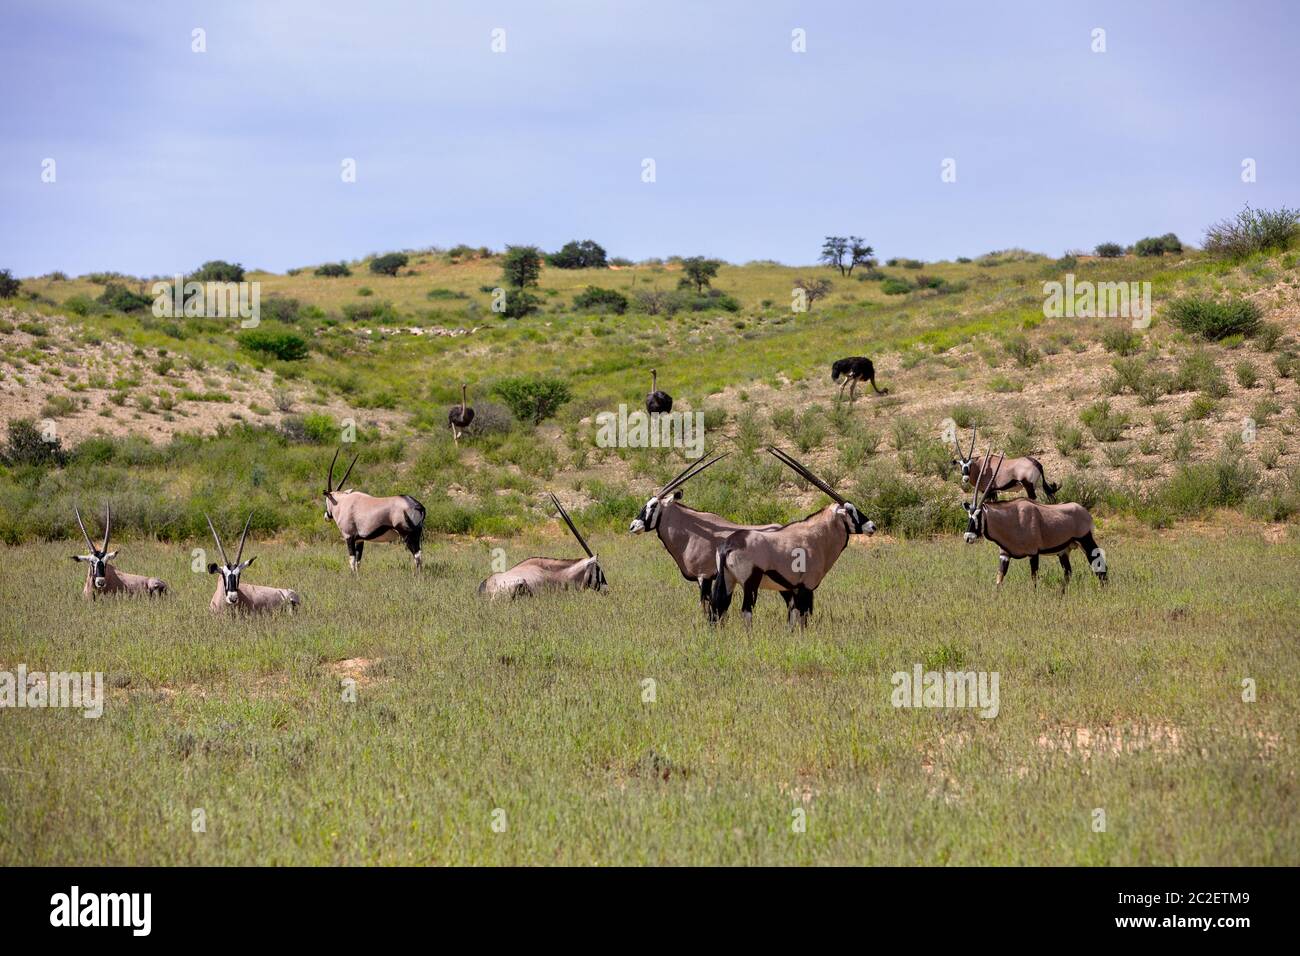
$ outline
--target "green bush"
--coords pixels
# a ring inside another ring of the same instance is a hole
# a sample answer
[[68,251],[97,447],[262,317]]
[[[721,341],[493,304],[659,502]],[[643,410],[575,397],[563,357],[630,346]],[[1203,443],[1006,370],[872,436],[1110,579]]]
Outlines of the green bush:
[[1170,233],[1160,237],[1149,237],[1141,239],[1134,245],[1134,251],[1136,255],[1144,257],[1161,256],[1167,253],[1181,253],[1183,248],[1181,243],[1175,234]]
[[1222,302],[1199,296],[1182,296],[1171,301],[1166,308],[1166,316],[1183,331],[1209,340],[1218,341],[1234,335],[1251,336],[1259,329],[1262,312],[1254,302],[1236,297]]
[[620,291],[589,286],[574,298],[574,308],[597,313],[611,312],[621,315],[626,312],[629,304],[628,298]]
[[492,393],[501,398],[519,420],[536,425],[553,416],[559,408],[570,400],[571,394],[568,385],[559,379],[543,377],[521,377],[502,379],[492,388]]
[[887,295],[896,295],[905,294],[913,291],[913,286],[904,280],[892,277],[888,277],[882,281],[880,287],[883,293]]
[[1082,424],[1089,429],[1095,439],[1100,442],[1114,442],[1119,440],[1128,424],[1128,417],[1124,413],[1113,410],[1108,400],[1100,400],[1083,410],[1079,416]]
[[321,277],[345,277],[351,275],[351,270],[344,262],[337,263],[327,263],[317,267],[314,271],[314,275]]
[[107,309],[128,313],[151,307],[154,300],[147,296],[136,293],[118,283],[109,283],[96,301]]
[[13,277],[11,270],[5,269],[0,271],[0,298],[12,298],[17,296],[21,288],[21,282]]
[[586,269],[605,268],[607,264],[606,250],[591,239],[581,241],[571,241],[565,244],[561,250],[547,257],[548,264],[556,268],[565,269]]
[[8,441],[4,456],[6,463],[10,465],[61,466],[66,463],[67,455],[56,435],[48,441],[35,423],[27,419],[12,419],[8,424]]
[[1300,210],[1284,207],[1274,210],[1255,210],[1248,205],[1233,219],[1221,221],[1207,228],[1204,246],[1206,251],[1217,256],[1240,259],[1255,253],[1287,249],[1300,233]]
[[1104,242],[1097,245],[1095,249],[1095,253],[1098,257],[1107,258],[1115,258],[1123,256],[1123,248],[1119,243],[1111,242]]
[[186,279],[190,281],[207,282],[240,282],[244,281],[245,271],[239,263],[231,263],[220,260],[213,260],[205,263]]
[[241,333],[236,337],[240,347],[250,351],[271,356],[282,361],[298,361],[306,358],[308,353],[308,343],[303,337],[293,332],[259,327]]
[[390,253],[373,258],[369,264],[369,269],[372,273],[391,276],[396,276],[399,270],[408,264],[408,256],[403,253]]

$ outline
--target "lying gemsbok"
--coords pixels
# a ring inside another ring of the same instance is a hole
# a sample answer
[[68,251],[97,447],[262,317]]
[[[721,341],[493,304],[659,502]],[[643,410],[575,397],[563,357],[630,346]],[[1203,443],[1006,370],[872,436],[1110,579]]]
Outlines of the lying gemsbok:
[[991,464],[988,456],[978,458],[974,456],[976,430],[973,426],[970,448],[964,454],[955,435],[953,439],[956,456],[952,463],[958,466],[963,484],[970,483],[972,473],[982,474],[980,490],[987,492],[991,488],[996,501],[996,493],[1018,486],[1022,487],[1029,499],[1036,500],[1035,485],[1041,483],[1048,501],[1053,502],[1060,485],[1048,482],[1042,464],[1035,458],[1026,456],[1011,459],[984,475],[986,463]]
[[680,503],[682,493],[679,487],[727,455],[723,454],[706,461],[692,464],[652,496],[631,523],[629,530],[632,534],[655,531],[685,579],[697,584],[702,609],[708,616],[710,596],[716,574],[716,551],[724,540],[738,530],[775,530],[779,525],[743,525],[732,522],[712,513],[694,510]]
[[875,524],[863,518],[857,509],[797,461],[778,449],[769,446],[768,451],[806,480],[833,499],[833,503],[801,520],[770,530],[747,530],[735,532],[724,540],[716,553],[716,574],[710,604],[711,618],[719,621],[729,608],[734,587],[743,586],[742,612],[748,625],[752,622],[752,611],[760,588],[780,591],[787,604],[789,625],[805,626],[811,617],[815,590],[832,568],[853,534],[874,534]]
[[337,486],[333,482],[333,470],[339,454],[337,449],[327,474],[327,484],[324,492],[326,517],[337,525],[347,546],[351,571],[358,571],[366,541],[387,542],[402,539],[413,558],[414,567],[418,570],[422,563],[421,541],[425,514],[425,506],[409,495],[399,495],[380,498],[349,489],[341,490],[359,456],[354,457]]
[[77,521],[89,550],[88,555],[72,555],[72,560],[88,563],[86,582],[83,588],[83,597],[89,599],[104,595],[143,596],[161,596],[167,592],[167,584],[160,579],[120,571],[107,563],[117,556],[118,551],[108,552],[111,523],[111,508],[106,505],[103,544],[97,548],[90,539],[78,508],[74,506]]
[[[1057,555],[1064,573],[1063,592],[1072,574],[1068,552],[1076,545],[1083,550],[1102,585],[1107,581],[1106,555],[1093,538],[1094,525],[1092,517],[1086,508],[1076,503],[1046,505],[1024,498],[1017,498],[1005,501],[987,501],[989,487],[977,472],[972,502],[962,502],[969,519],[964,539],[969,545],[982,537],[999,546],[999,567],[996,584],[1001,586],[1011,559],[1029,558],[1031,577],[1036,586],[1040,555]],[[981,498],[981,485],[986,489]],[[991,453],[983,460],[990,461]]]
[[576,528],[570,517],[553,493],[548,493],[553,504],[587,555],[586,559],[560,559],[541,557],[528,558],[506,571],[494,573],[479,584],[478,593],[493,598],[501,596],[512,598],[536,595],[546,590],[575,589],[591,589],[603,593],[608,591],[608,584],[597,558]]
[[253,512],[251,511],[241,535],[236,558],[233,563],[228,559],[221,541],[209,516],[205,516],[222,558],[222,566],[210,562],[207,568],[209,574],[220,574],[219,580],[210,604],[210,610],[214,613],[260,613],[274,611],[286,607],[291,611],[295,610],[301,603],[298,593],[290,589],[240,583],[240,576],[243,570],[253,563],[256,556],[242,562],[242,555]]

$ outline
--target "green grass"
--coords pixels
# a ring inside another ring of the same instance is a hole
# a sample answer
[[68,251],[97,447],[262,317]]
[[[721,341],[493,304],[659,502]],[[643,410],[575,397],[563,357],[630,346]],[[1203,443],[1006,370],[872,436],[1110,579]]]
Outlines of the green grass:
[[[695,597],[654,539],[595,535],[613,591],[493,605],[474,599],[473,588],[491,569],[489,546],[429,541],[424,575],[409,574],[401,547],[370,547],[360,579],[349,579],[342,544],[297,546],[250,541],[249,581],[297,588],[305,600],[301,614],[254,622],[212,620],[206,608],[214,580],[190,571],[190,546],[129,543],[121,567],[166,576],[175,593],[163,602],[84,604],[69,541],[7,549],[0,585],[0,666],[103,671],[112,685],[101,720],[66,711],[0,711],[0,864],[406,863],[1295,864],[1300,861],[1294,733],[1300,680],[1294,612],[1297,535],[1269,545],[1257,534],[1161,537],[1101,528],[1113,584],[1101,590],[1078,559],[1076,581],[1063,598],[1054,561],[1035,592],[1022,561],[994,594],[995,549],[949,537],[927,542],[855,541],[818,592],[814,625],[803,634],[786,631],[780,600],[764,593],[753,630],[703,626]],[[967,712],[891,708],[890,674],[918,663],[1000,672],[1001,714],[989,721]],[[509,559],[576,549],[554,529],[506,545]],[[356,703],[344,703],[333,661],[373,658]],[[1079,728],[1122,731],[1127,747],[1077,750]],[[1258,702],[1241,702],[1242,678],[1258,681]],[[206,811],[207,833],[191,832],[192,809]],[[806,811],[807,832],[791,832],[793,808]],[[1106,810],[1107,832],[1091,831],[1092,811]],[[657,702],[641,703],[645,679],[656,681]],[[506,811],[507,831],[492,831],[493,809]]]

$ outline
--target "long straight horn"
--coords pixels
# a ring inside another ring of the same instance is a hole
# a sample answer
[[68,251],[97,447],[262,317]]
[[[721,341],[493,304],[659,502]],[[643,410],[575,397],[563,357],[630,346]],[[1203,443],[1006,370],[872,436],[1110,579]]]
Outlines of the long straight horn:
[[978,509],[980,494],[980,483],[984,475],[991,451],[991,446],[980,460],[980,465],[972,483],[973,492],[972,503],[972,512]]
[[840,504],[846,503],[844,498],[837,493],[828,485],[795,459],[774,446],[768,446],[768,451],[793,470]]
[[329,493],[334,490],[333,479],[333,470],[339,454],[340,449],[336,449],[327,474],[327,481],[326,492]]
[[353,467],[356,463],[359,457],[359,453],[357,453],[349,465],[343,476],[340,480],[337,487],[338,490],[343,490],[345,486],[348,477]]
[[227,567],[231,566],[222,544],[221,540],[214,527],[209,516],[205,512],[205,518],[208,524],[222,558],[223,564]]
[[693,463],[666,485],[655,496],[662,497],[674,490],[709,467],[726,457],[730,452],[725,452],[708,461]]
[[110,536],[111,518],[111,514],[110,505],[106,504],[106,508],[103,543],[100,551],[107,551]]
[[965,456],[968,460],[974,453],[976,441],[976,432],[977,426],[972,425],[972,435],[969,449]]
[[583,549],[590,558],[595,556],[572,521],[567,512],[553,493],[548,492],[549,495],[558,512],[569,528]]
[[78,524],[90,551],[94,553],[96,550],[87,532],[78,507],[74,504],[74,510]]
[[235,564],[238,565],[241,560],[246,538],[251,521],[254,512],[251,510],[243,530],[239,544]]

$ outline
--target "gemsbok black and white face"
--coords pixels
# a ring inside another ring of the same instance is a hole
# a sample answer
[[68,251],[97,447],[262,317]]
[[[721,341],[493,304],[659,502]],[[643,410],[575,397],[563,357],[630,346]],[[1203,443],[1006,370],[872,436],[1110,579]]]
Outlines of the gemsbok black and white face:
[[837,505],[835,513],[845,518],[851,534],[865,534],[869,536],[875,533],[876,527],[873,521],[866,519],[852,503],[846,501]]
[[975,454],[976,430],[973,426],[970,447],[964,453],[959,443],[954,436],[953,442],[956,455],[952,460],[952,464],[958,467],[962,484],[969,484],[972,466],[975,460]]
[[631,523],[629,531],[634,534],[657,530],[663,509],[665,500],[679,500],[683,494],[679,489],[668,495],[655,495],[648,499],[646,503]]
[[209,526],[222,558],[222,564],[210,563],[207,568],[209,574],[221,574],[223,583],[224,601],[232,607],[238,605],[240,598],[240,574],[255,561],[256,555],[243,562],[242,554],[252,516],[251,511],[241,536],[236,558],[234,562],[229,561],[219,537],[209,517],[207,519]]
[[86,530],[78,508],[74,508],[78,524],[87,543],[88,553],[84,555],[71,555],[72,560],[90,564],[89,571],[94,588],[101,590],[107,585],[107,563],[118,555],[117,549],[111,552],[106,551],[109,538],[111,516],[106,507],[104,540],[102,544],[98,547],[92,542]]
[[990,464],[989,474],[996,474],[1005,458],[1005,452],[1001,455],[996,465],[992,465],[991,450],[981,461],[981,467],[977,473],[972,501],[961,503],[968,516],[967,528],[964,534],[964,541],[968,544],[976,542],[985,535],[985,506],[988,495],[988,488],[982,496],[978,484],[983,483],[985,464]]
[[326,520],[334,521],[333,508],[336,503],[335,494],[342,490],[347,479],[350,475],[352,468],[357,462],[359,455],[355,456],[337,484],[333,481],[333,472],[339,453],[337,449],[328,470],[326,487],[322,492],[324,499],[324,515]]

